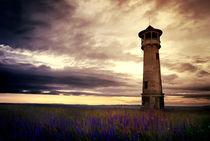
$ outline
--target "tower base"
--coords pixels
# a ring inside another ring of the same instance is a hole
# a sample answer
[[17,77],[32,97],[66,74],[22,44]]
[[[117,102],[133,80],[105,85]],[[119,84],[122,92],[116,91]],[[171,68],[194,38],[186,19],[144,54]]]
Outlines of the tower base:
[[164,109],[164,95],[163,93],[159,94],[152,94],[148,93],[146,94],[142,93],[142,107],[146,109]]

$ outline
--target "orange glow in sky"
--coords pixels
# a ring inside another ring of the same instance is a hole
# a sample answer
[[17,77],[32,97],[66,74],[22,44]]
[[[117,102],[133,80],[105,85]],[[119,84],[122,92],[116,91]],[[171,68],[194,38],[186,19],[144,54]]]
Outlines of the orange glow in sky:
[[[87,96],[83,95],[79,96],[53,95],[48,95],[30,94],[4,94],[0,95],[0,103],[29,103],[48,104],[66,104],[93,105],[140,105],[141,101],[141,97],[115,97],[95,96]],[[202,99],[188,99],[178,96],[166,96],[165,99],[165,105],[168,106],[199,106],[208,105],[210,101],[210,100]]]

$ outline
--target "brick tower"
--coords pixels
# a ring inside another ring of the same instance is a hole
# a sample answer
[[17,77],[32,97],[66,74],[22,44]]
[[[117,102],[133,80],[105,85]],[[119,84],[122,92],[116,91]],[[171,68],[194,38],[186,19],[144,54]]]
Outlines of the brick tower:
[[160,43],[160,36],[162,35],[162,31],[160,29],[156,29],[149,25],[145,30],[141,31],[138,35],[141,39],[142,40],[141,44],[141,48],[144,52],[144,65],[143,70],[144,68],[143,75],[143,86],[142,101],[142,105],[144,108],[155,109],[163,109],[164,107],[164,94],[162,93],[162,89],[161,76],[160,67],[159,50],[161,46]]

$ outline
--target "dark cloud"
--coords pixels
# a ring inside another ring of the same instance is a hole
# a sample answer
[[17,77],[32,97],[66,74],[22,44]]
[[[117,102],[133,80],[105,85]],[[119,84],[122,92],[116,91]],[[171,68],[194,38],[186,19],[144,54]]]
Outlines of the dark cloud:
[[187,91],[189,91],[195,93],[201,91],[199,92],[206,91],[210,91],[210,87],[209,82],[206,82],[200,83],[196,81],[193,81],[195,82],[191,82],[190,84],[183,83],[182,85],[178,85],[171,87],[167,87],[167,89],[175,90],[179,90],[181,92],[182,90]]
[[200,64],[208,62],[207,60],[203,60],[199,58],[195,60],[195,64],[196,63]]
[[200,64],[204,64],[209,62],[210,61],[210,57],[205,57],[195,56],[191,59],[193,59],[193,63]]
[[[210,12],[209,5],[210,5],[210,1],[208,0],[186,0],[188,1],[179,0],[173,1],[175,0],[155,0],[155,6],[149,10],[150,13],[154,13],[153,14],[162,10],[166,10],[171,9],[168,7],[172,7],[182,15],[187,18],[191,18],[195,20],[198,20],[209,16]],[[150,0],[146,2],[154,2]]]
[[179,72],[194,72],[198,70],[197,66],[193,65],[195,64],[189,63],[185,63],[179,62],[181,63],[177,63],[171,62],[170,64],[168,60],[163,60],[162,62],[162,66],[163,66],[169,69],[178,71]]
[[117,5],[120,6],[128,4],[128,2],[131,0],[115,0],[112,2],[116,2]]
[[84,70],[76,70],[72,68],[72,70],[68,69],[69,70],[63,70],[58,71],[52,70],[49,68],[45,66],[36,67],[30,64],[20,64],[12,65],[0,64],[0,92],[3,93],[20,93],[24,91],[22,90],[29,90],[30,93],[42,93],[41,91],[45,90],[52,91],[59,90],[64,88],[69,89],[75,89],[90,88],[92,89],[98,87],[107,87],[111,86],[113,87],[122,85],[126,85],[126,84],[117,80],[116,81],[114,76],[110,76],[111,73],[107,74],[107,75],[102,73],[102,74],[99,73],[94,75],[94,70],[91,74],[90,68],[86,74]]
[[0,33],[1,31],[0,38],[0,43],[14,46],[18,47],[18,44],[23,41],[24,41],[24,37],[23,36],[29,37],[33,36],[33,31],[38,29],[36,28],[49,28],[50,26],[50,21],[62,18],[66,16],[74,11],[74,6],[67,3],[63,0],[35,0],[37,1],[31,0],[1,0],[0,3]]
[[181,96],[185,98],[189,98],[200,99],[210,99],[210,94],[166,94],[166,96]]
[[188,98],[201,99],[208,99],[209,100],[210,99],[210,95],[205,95],[207,94],[203,95],[205,94],[198,94],[196,95],[184,95],[184,98]]
[[3,56],[4,54],[4,52],[0,51],[0,56]]
[[202,91],[210,91],[210,85],[206,84],[205,85],[199,84],[196,86],[197,85],[191,86],[184,88],[185,90],[189,90]]
[[169,75],[162,75],[164,81],[165,80],[167,82],[169,82],[174,80],[179,77],[175,74],[171,74]]
[[184,63],[180,65],[179,71],[182,72],[187,71],[191,72],[195,72],[197,69],[197,67],[189,63]]
[[177,74],[173,74],[167,75],[162,74],[162,79],[163,87],[166,88],[167,86],[165,85],[173,85],[178,83],[174,81],[178,78],[178,75]]
[[[77,91],[79,92],[62,92],[63,95],[74,95],[78,96],[83,95],[89,95],[98,96],[102,96],[117,97],[138,97],[141,95],[132,94],[128,94],[114,93],[95,93],[87,92],[83,92]],[[58,93],[57,91],[56,93]]]
[[210,76],[210,73],[204,70],[200,70],[197,74],[198,77],[205,77]]
[[186,16],[194,19],[197,20],[204,18],[209,16],[210,12],[209,5],[210,5],[210,1],[208,0],[196,0],[192,1],[180,1],[180,5],[179,10],[180,8],[180,13]]

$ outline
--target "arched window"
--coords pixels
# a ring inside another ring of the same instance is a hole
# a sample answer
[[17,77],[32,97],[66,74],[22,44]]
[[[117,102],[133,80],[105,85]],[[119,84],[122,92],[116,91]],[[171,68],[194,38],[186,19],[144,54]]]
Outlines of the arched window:
[[143,34],[141,38],[142,38],[143,41],[144,39],[144,35]]
[[152,32],[152,37],[153,39],[157,39],[157,33],[156,32]]
[[146,38],[147,39],[151,39],[151,33],[150,32],[145,34]]

